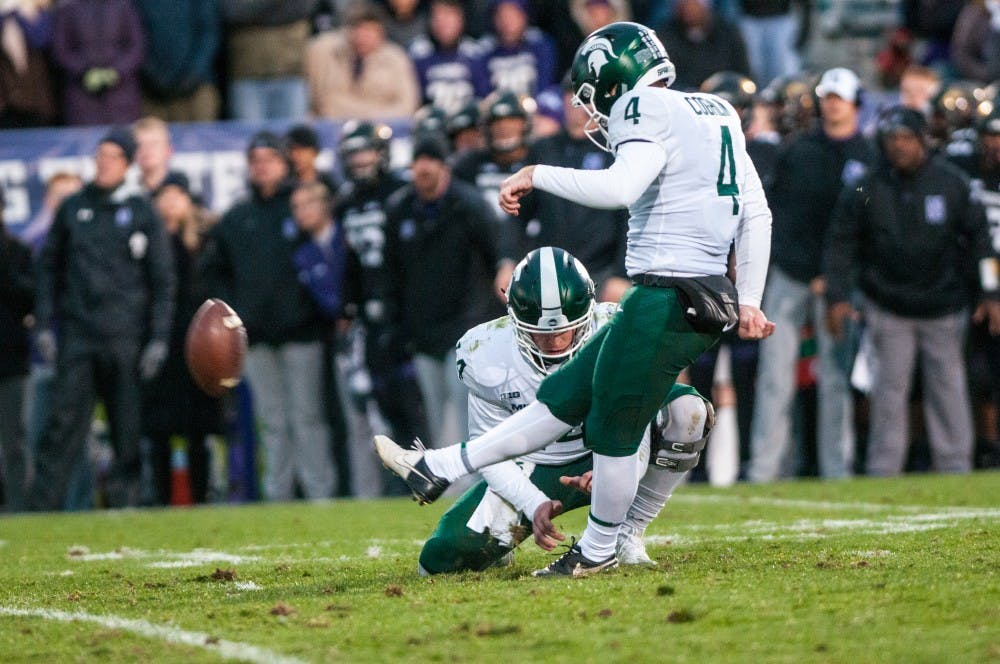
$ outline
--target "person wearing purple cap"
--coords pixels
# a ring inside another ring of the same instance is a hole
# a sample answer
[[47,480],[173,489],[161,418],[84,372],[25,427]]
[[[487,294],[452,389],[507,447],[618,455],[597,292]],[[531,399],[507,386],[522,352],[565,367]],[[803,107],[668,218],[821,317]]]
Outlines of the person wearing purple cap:
[[493,33],[484,37],[480,42],[492,90],[532,96],[556,81],[555,63],[556,59],[555,47],[550,37],[539,29],[530,25],[527,0],[492,0]]

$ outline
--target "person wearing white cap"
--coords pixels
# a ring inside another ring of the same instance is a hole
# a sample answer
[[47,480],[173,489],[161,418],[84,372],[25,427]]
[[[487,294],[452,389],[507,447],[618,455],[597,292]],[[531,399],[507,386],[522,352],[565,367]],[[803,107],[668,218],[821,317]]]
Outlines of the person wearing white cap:
[[821,270],[824,235],[840,190],[856,182],[874,161],[874,149],[859,131],[858,115],[861,87],[857,74],[846,68],[833,68],[823,74],[815,91],[820,100],[821,124],[816,130],[798,136],[779,153],[768,198],[773,214],[771,261],[762,307],[776,320],[776,334],[761,342],[751,435],[751,461],[746,475],[752,482],[772,481],[788,474],[789,453],[792,448],[792,415],[796,389],[796,367],[799,357],[799,332],[806,323],[813,322],[818,348],[818,390],[817,453],[820,474],[831,479],[852,475],[854,446],[853,409],[843,345],[835,342],[822,325],[824,314],[823,294],[825,283]]

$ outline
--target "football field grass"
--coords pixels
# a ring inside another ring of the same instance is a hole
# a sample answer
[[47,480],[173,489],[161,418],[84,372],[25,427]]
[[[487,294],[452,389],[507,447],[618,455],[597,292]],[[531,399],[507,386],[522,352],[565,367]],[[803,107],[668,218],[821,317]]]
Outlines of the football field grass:
[[[552,559],[530,541],[521,546],[512,567],[429,579],[415,575],[416,559],[422,543],[450,501],[421,508],[404,499],[1,517],[0,527],[0,662],[204,662],[228,659],[255,662],[1000,662],[1000,472],[969,476],[913,476],[901,479],[743,485],[724,490],[692,485],[681,487],[649,532],[649,553],[660,562],[657,569],[624,569],[581,580],[533,579],[529,573]],[[581,534],[586,513],[579,511],[557,521],[567,534]]]

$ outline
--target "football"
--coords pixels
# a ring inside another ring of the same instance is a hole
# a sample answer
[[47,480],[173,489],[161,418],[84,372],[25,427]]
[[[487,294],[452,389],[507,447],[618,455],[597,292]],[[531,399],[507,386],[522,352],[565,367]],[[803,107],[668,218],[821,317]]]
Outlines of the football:
[[233,309],[222,300],[213,298],[205,301],[199,308],[192,319],[187,331],[185,343],[185,359],[194,381],[208,396],[219,397],[239,383],[247,350],[247,333],[242,321]]

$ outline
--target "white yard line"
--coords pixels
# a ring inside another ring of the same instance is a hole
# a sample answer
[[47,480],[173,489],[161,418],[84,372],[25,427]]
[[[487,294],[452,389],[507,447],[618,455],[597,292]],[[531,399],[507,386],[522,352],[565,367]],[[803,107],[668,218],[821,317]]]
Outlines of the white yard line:
[[70,612],[48,609],[37,609],[0,606],[0,615],[23,617],[32,617],[63,622],[81,621],[94,623],[110,629],[116,629],[130,632],[149,638],[175,644],[187,645],[212,652],[223,658],[265,664],[275,663],[284,664],[299,664],[304,661],[250,644],[216,638],[206,633],[189,631],[136,619],[131,619],[113,615],[100,615],[81,612]]
[[67,556],[70,561],[90,562],[110,560],[162,558],[167,560],[151,564],[158,567],[188,567],[208,563],[217,563],[240,564],[258,562],[263,559],[258,556],[250,556],[204,549],[197,549],[185,552],[173,552],[164,550],[150,551],[123,547],[111,552],[91,553],[87,547],[78,545],[69,548]]
[[958,507],[856,502],[840,502],[817,500],[771,498],[733,495],[706,495],[688,494],[681,492],[671,497],[670,502],[706,503],[727,503],[761,505],[789,508],[796,508],[855,511],[884,512],[888,511],[919,512],[937,511],[941,513],[960,512],[964,513],[979,511],[986,513],[996,512],[995,508],[981,507]]
[[966,520],[982,519],[993,521],[1000,519],[1000,509],[960,509],[936,513],[889,515],[881,519],[864,518],[858,519],[802,519],[789,523],[780,523],[755,520],[732,524],[694,525],[683,529],[691,533],[706,533],[706,535],[678,533],[667,535],[651,535],[646,537],[647,543],[657,544],[692,545],[710,542],[743,541],[750,539],[768,540],[791,539],[819,539],[844,534],[895,534],[926,531],[955,526]]

